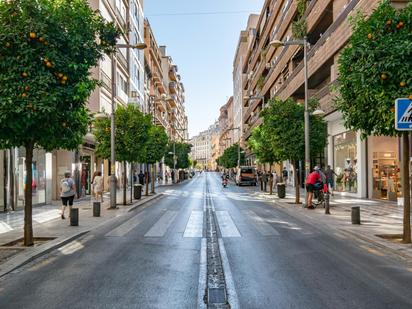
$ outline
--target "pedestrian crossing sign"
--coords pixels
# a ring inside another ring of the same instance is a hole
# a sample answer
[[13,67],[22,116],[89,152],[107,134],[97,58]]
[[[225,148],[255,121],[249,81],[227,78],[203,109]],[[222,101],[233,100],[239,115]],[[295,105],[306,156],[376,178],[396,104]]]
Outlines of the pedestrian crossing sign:
[[412,130],[412,100],[408,98],[399,98],[395,100],[395,129],[400,131],[403,130]]

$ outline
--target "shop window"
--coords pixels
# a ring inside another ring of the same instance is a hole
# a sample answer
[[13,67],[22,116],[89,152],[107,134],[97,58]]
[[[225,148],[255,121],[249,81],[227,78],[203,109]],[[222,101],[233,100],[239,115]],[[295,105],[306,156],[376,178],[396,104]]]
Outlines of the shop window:
[[344,133],[337,135],[333,137],[334,155],[334,168],[336,175],[336,190],[342,192],[347,192],[356,193],[358,186],[358,178],[357,145],[356,132],[349,131]]

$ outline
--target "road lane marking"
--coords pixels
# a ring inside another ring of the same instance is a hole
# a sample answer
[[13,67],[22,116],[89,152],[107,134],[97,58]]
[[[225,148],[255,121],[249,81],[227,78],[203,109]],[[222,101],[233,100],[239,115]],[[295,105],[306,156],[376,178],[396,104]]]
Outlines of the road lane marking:
[[162,216],[152,227],[144,236],[145,237],[163,237],[171,224],[176,217],[178,213],[178,211],[166,211]]
[[203,235],[203,211],[192,211],[187,224],[186,227],[183,237],[202,237]]
[[222,264],[224,272],[226,286],[228,301],[229,305],[230,303],[230,308],[235,309],[236,309],[240,308],[237,294],[229,262],[225,248],[223,240],[220,238],[218,239],[219,245],[219,249],[221,257]]
[[13,230],[13,228],[11,226],[4,222],[0,222],[0,234],[8,232]]
[[201,244],[200,258],[199,273],[198,295],[198,304],[197,308],[202,309],[207,309],[204,299],[206,288],[207,278],[207,239],[202,237]]
[[241,237],[241,236],[228,211],[215,211],[218,222],[219,227],[222,235],[222,237]]
[[258,231],[262,236],[272,236],[276,235],[276,236],[280,235],[278,231],[275,229],[268,223],[254,212],[250,210],[242,211],[243,215],[244,214],[251,219],[254,225]]
[[145,215],[144,216],[144,212],[140,212],[135,216],[128,220],[124,223],[119,226],[106,234],[105,236],[110,237],[121,237],[125,235],[140,224],[143,220]]

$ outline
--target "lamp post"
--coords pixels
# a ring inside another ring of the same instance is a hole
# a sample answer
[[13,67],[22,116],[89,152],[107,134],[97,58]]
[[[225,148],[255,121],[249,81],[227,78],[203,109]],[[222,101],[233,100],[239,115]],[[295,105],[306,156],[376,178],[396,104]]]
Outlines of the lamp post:
[[[115,209],[117,204],[116,193],[116,183],[117,181],[115,173],[115,122],[116,98],[117,94],[116,83],[116,58],[112,53],[111,57],[112,67],[112,75],[111,77],[112,83],[111,89],[112,87],[111,100],[112,105],[111,112],[111,156],[110,163],[111,161],[110,182],[110,208]],[[133,44],[116,44],[116,48],[128,48],[137,49],[141,50],[146,48],[148,46],[144,43]]]

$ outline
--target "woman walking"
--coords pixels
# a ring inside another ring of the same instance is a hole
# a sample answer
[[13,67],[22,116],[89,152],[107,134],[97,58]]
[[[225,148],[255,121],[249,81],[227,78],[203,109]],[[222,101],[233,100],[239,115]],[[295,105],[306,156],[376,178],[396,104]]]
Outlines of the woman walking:
[[94,196],[96,200],[99,200],[99,196],[103,204],[103,179],[101,171],[97,171],[94,176],[92,181],[93,189]]

